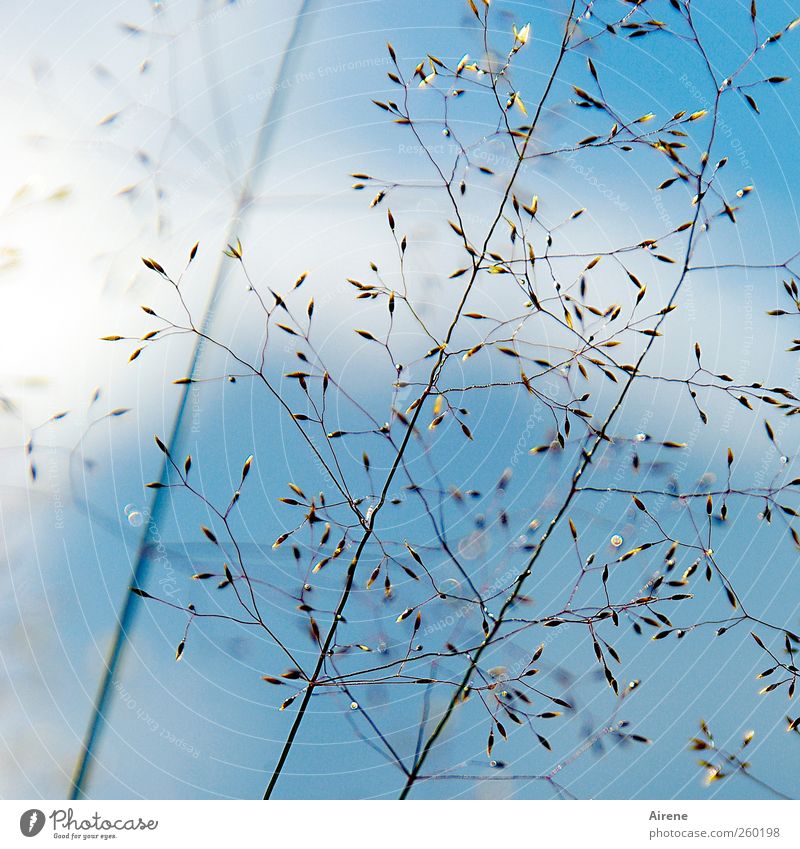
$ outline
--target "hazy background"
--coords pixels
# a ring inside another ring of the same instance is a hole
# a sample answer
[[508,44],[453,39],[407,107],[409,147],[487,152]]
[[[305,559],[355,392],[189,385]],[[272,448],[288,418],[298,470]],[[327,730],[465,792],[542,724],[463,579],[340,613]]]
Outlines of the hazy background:
[[[170,434],[180,393],[169,381],[186,373],[191,352],[184,343],[151,350],[128,366],[126,349],[96,341],[100,335],[144,333],[150,327],[137,305],[158,303],[165,295],[138,258],[151,255],[170,268],[180,268],[196,240],[202,244],[187,284],[192,305],[203,314],[230,234],[240,236],[257,279],[281,290],[307,269],[323,348],[368,402],[388,409],[386,371],[350,336],[361,320],[341,281],[365,274],[369,260],[393,267],[382,210],[368,210],[368,195],[350,191],[352,170],[404,177],[426,174],[421,156],[369,101],[387,96],[385,41],[391,39],[406,68],[429,52],[455,59],[477,47],[464,2],[126,2],[35,3],[9,6],[0,25],[2,94],[10,120],[1,140],[0,203],[3,225],[0,249],[0,392],[9,401],[0,418],[2,457],[0,642],[1,794],[7,797],[59,797],[66,792],[151,504],[145,484],[160,473],[152,433]],[[276,709],[281,697],[259,680],[281,662],[267,644],[223,625],[195,626],[182,663],[172,660],[185,620],[153,606],[142,605],[117,679],[87,794],[94,797],[258,797],[291,719]],[[629,633],[616,639],[626,677],[645,682],[621,714],[655,743],[587,753],[561,777],[576,796],[615,798],[760,798],[763,790],[739,778],[706,788],[686,744],[703,716],[723,743],[754,727],[753,768],[791,795],[798,787],[797,743],[785,734],[786,698],[760,699],[753,675],[768,665],[743,629],[715,640],[710,630],[655,644]],[[275,615],[310,658],[313,647],[278,599],[293,577],[289,551],[269,547],[288,519],[273,500],[288,479],[319,489],[318,475],[272,405],[248,386],[210,384],[191,394],[175,454],[190,452],[209,495],[227,492],[245,457],[255,453],[253,487],[240,512],[249,555],[275,590]],[[716,234],[699,256],[707,262],[781,262],[798,249],[796,83],[759,93],[760,119],[739,100],[728,101],[717,156],[730,155],[724,186],[757,185],[737,228]],[[764,315],[782,297],[776,273],[736,271],[691,275],[667,344],[653,350],[649,370],[681,375],[691,364],[691,343],[700,339],[708,362],[741,378],[797,387],[797,356],[784,353],[793,331]],[[596,160],[550,161],[525,173],[521,184],[558,210],[589,209],[571,239],[601,246],[653,236],[690,217],[684,196],[652,192],[669,173],[650,171],[656,160],[600,156]],[[703,429],[680,392],[645,384],[627,402],[617,428],[691,443],[681,458],[642,450],[643,459],[671,464],[654,472],[657,483],[674,474],[686,490],[707,474],[724,476],[724,449],[734,447],[743,481],[797,475],[792,426],[779,434],[788,463],[771,450],[757,415],[712,397],[705,404],[713,423]],[[472,413],[494,450],[444,443],[437,449],[446,483],[490,491],[504,467],[514,467],[509,507],[520,522],[547,518],[547,492],[558,492],[562,471],[516,450],[550,439],[545,421],[527,426],[530,409],[506,396]],[[285,797],[394,797],[399,774],[355,736],[347,698],[331,695],[316,700],[278,790]],[[783,531],[756,522],[756,504],[734,505],[717,554],[751,608],[798,629],[797,553]],[[591,54],[613,95],[660,115],[706,107],[702,69],[659,36],[597,49]],[[559,629],[547,651],[569,678],[579,714],[547,729],[552,755],[520,732],[496,752],[515,772],[542,773],[567,756],[614,709],[611,693],[594,676],[590,648]],[[391,202],[413,246],[410,275],[432,321],[442,318],[455,295],[440,270],[456,266],[440,198],[428,191],[409,191]],[[196,529],[204,514],[184,500],[159,515],[157,533],[167,554],[152,557],[148,588],[194,600],[201,592],[187,578],[208,563]],[[495,25],[504,32],[532,20],[534,39],[521,57],[520,89],[534,102],[558,40],[565,3],[496,3]],[[748,4],[695,3],[700,29],[721,69],[735,66],[749,43]],[[565,106],[571,83],[586,84],[585,61],[571,56],[542,128],[548,143],[581,139],[590,119]],[[574,516],[600,551],[617,532],[633,545],[646,537],[623,498],[599,512],[589,501]],[[225,271],[211,327],[226,338],[251,339],[254,318],[241,277]],[[432,769],[463,761],[469,773],[483,769],[484,722],[464,711]],[[365,697],[377,717],[412,750],[420,704],[383,688]],[[416,796],[549,796],[537,783],[434,782],[417,785]],[[394,650],[396,611],[356,598],[347,626]],[[554,545],[533,593],[546,606],[576,566]],[[770,48],[763,74],[795,75],[796,32]],[[774,0],[759,11],[765,35],[797,15],[790,2]],[[711,619],[726,606],[708,589],[684,615]],[[649,266],[648,287],[667,293],[672,279]],[[21,450],[32,429],[64,409],[70,415],[35,430],[31,459]],[[478,229],[487,207],[478,199],[468,207]],[[467,515],[453,532],[468,538],[475,515]],[[487,547],[500,552],[514,540],[493,536]],[[484,575],[504,568],[482,552]],[[90,423],[116,408],[132,408],[125,416]],[[652,2],[654,17],[670,15],[667,2]],[[480,296],[503,310],[503,296],[489,292]],[[213,372],[217,359],[206,354],[200,366]],[[609,18],[624,5],[606,1]],[[404,528],[403,505],[392,520]],[[640,564],[631,585],[649,572]]]

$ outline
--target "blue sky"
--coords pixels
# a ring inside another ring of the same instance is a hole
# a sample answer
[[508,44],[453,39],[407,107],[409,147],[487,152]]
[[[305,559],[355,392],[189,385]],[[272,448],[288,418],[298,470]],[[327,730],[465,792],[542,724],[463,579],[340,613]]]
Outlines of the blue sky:
[[[43,27],[44,6],[25,7],[4,31],[3,87],[22,115],[14,148],[44,197],[62,182],[75,185],[69,208],[43,204],[9,216],[27,249],[7,288],[22,309],[38,310],[65,354],[38,358],[45,385],[25,383],[24,360],[6,376],[31,422],[63,407],[77,411],[43,434],[42,474],[33,489],[23,482],[24,466],[10,460],[3,518],[12,602],[5,604],[4,666],[12,687],[2,736],[13,757],[2,779],[3,795],[58,795],[64,791],[142,532],[124,508],[150,509],[145,483],[159,474],[152,433],[169,434],[179,394],[167,381],[183,374],[191,351],[181,342],[145,353],[136,369],[94,341],[100,334],[149,328],[137,304],[167,302],[138,261],[145,254],[176,267],[197,239],[202,247],[191,279],[190,302],[202,312],[227,232],[239,234],[258,281],[284,289],[306,268],[323,351],[373,409],[388,411],[386,366],[351,339],[353,324],[378,321],[376,308],[350,300],[343,279],[366,275],[370,259],[390,270],[395,259],[382,214],[349,188],[352,170],[426,179],[424,158],[369,100],[389,97],[385,44],[390,39],[407,68],[430,52],[453,59],[480,50],[464,4],[311,3],[283,78],[276,77],[299,4],[178,2],[154,16],[145,4],[85,5]],[[260,677],[281,662],[269,644],[225,625],[194,626],[182,663],[172,660],[185,620],[153,605],[142,605],[118,676],[88,793],[96,797],[257,797],[290,721]],[[629,631],[614,640],[624,660],[622,675],[643,680],[622,713],[653,745],[605,746],[564,769],[564,783],[576,796],[611,798],[760,798],[763,789],[737,778],[705,788],[686,744],[703,716],[723,742],[756,728],[751,761],[789,793],[797,782],[796,753],[784,731],[785,699],[758,697],[754,675],[767,665],[744,630],[715,640],[707,628],[680,640],[652,642]],[[290,552],[269,548],[288,515],[273,500],[287,480],[318,490],[319,474],[272,403],[241,383],[194,392],[174,452],[191,454],[208,495],[223,497],[247,456],[255,453],[254,477],[237,522],[270,586],[265,601],[308,659],[314,650],[279,591],[294,586]],[[698,255],[705,262],[779,263],[797,250],[795,81],[758,92],[760,117],[733,96],[725,107],[714,157],[730,156],[722,183],[727,191],[754,184],[737,228],[716,224]],[[699,339],[707,359],[740,377],[796,386],[796,360],[784,350],[792,332],[764,315],[782,296],[776,273],[734,270],[690,275],[666,343],[653,354],[652,369],[681,374],[691,363],[692,343]],[[654,193],[670,168],[651,157],[602,155],[533,165],[521,178],[520,193],[536,194],[553,218],[585,205],[588,214],[564,236],[568,243],[603,246],[653,235],[689,217],[685,192]],[[572,85],[589,85],[585,56],[591,55],[610,96],[631,114],[702,109],[708,96],[703,69],[672,39],[612,40],[568,58],[541,130],[546,143],[573,142],[594,130],[592,115],[564,106]],[[742,480],[796,472],[768,447],[760,420],[731,401],[707,400],[711,426],[702,428],[680,391],[645,383],[626,401],[618,431],[691,442],[681,460],[645,444],[641,456],[669,464],[637,484],[676,474],[683,489],[725,471],[725,449],[734,447]],[[517,396],[501,395],[472,411],[483,438],[469,447],[449,432],[430,449],[450,484],[490,491],[505,467],[515,469],[507,501],[517,524],[548,520],[549,495],[563,489],[563,468],[516,451],[547,439],[547,428]],[[341,693],[317,698],[279,789],[282,797],[396,796],[399,773],[355,736],[369,731]],[[548,728],[555,752],[548,756],[531,735],[518,732],[495,754],[521,773],[546,771],[581,745],[587,725],[602,725],[615,706],[591,659],[591,645],[558,628],[547,648],[549,680],[568,687],[579,714]],[[747,590],[747,605],[799,626],[793,549],[783,534],[756,521],[754,504],[735,505],[717,554]],[[444,323],[456,296],[437,270],[458,262],[437,193],[418,188],[394,195],[391,207],[411,240],[409,275],[433,325]],[[211,560],[195,531],[204,512],[184,499],[168,502],[153,531],[168,553],[151,558],[148,590],[197,594],[189,576]],[[534,103],[553,55],[563,4],[495,3],[498,42],[530,19],[534,29],[513,84]],[[718,73],[738,64],[750,38],[748,5],[692,4]],[[617,495],[603,509],[578,503],[575,516],[588,545],[610,559],[609,538],[618,533],[635,546],[648,531]],[[470,708],[457,717],[432,769],[463,762],[467,772],[486,772],[482,717]],[[236,269],[227,274],[211,329],[252,348],[258,326]],[[132,414],[94,428],[86,445],[97,470],[71,479],[62,446],[73,446],[83,429],[78,411],[99,383],[105,408],[133,407]],[[363,702],[403,749],[413,748],[420,700],[384,686]],[[417,787],[417,797],[548,796],[548,788],[534,782],[427,782]],[[395,651],[401,640],[396,613],[365,596],[356,599],[347,628]],[[54,280],[60,243],[70,246],[69,280],[85,309],[41,301],[37,280]],[[559,536],[532,593],[545,607],[564,591],[567,537]],[[764,74],[797,76],[792,50],[796,31],[761,55],[754,67]],[[453,523],[453,537],[467,545],[478,512],[492,517],[498,506],[489,497]],[[778,30],[794,17],[791,4],[775,0],[759,11],[764,34]],[[478,230],[500,183],[490,179],[465,205]],[[409,503],[386,515],[399,536],[423,533]],[[512,309],[514,303],[502,290],[478,291],[473,308]],[[255,161],[251,202],[231,232],[237,193]],[[271,97],[280,107],[263,148],[256,150],[257,126]],[[673,282],[665,271],[643,262],[650,292],[665,294]],[[718,596],[698,588],[697,608],[706,619],[725,609]],[[487,106],[479,102],[461,118],[464,133],[480,133]],[[489,583],[507,561],[480,553],[474,568]],[[513,539],[492,526],[489,549],[514,560]],[[36,266],[34,229],[47,231],[53,248],[45,265]],[[505,364],[478,362],[474,374],[502,380]],[[418,356],[423,341],[402,327],[408,359]],[[614,298],[620,283],[601,270],[596,284]],[[9,169],[2,186],[9,198],[25,178]],[[663,518],[688,534],[684,520],[665,504]],[[612,476],[625,447],[594,474]],[[340,585],[334,574],[319,590],[332,599]],[[225,369],[218,357],[207,354],[200,369]],[[649,569],[644,564],[630,576],[631,593]],[[667,2],[653,2],[653,16],[670,15]],[[358,443],[348,463],[354,475],[363,446]],[[795,439],[790,425],[782,435],[788,454]],[[25,343],[33,350],[47,349],[42,337]],[[607,0],[595,12],[621,7]]]

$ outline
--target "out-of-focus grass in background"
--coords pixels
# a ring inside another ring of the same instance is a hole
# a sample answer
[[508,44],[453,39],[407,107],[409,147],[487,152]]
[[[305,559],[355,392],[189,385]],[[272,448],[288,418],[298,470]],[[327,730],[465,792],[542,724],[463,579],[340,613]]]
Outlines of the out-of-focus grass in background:
[[[144,484],[159,474],[152,433],[169,434],[179,394],[170,382],[185,370],[191,351],[180,343],[128,366],[123,352],[96,341],[100,335],[148,330],[137,306],[161,297],[140,256],[179,266],[196,240],[202,244],[187,290],[192,305],[202,314],[269,101],[280,91],[288,101],[273,129],[250,204],[241,215],[240,236],[261,280],[285,286],[306,268],[332,356],[351,373],[360,370],[365,398],[380,392],[386,378],[351,341],[344,346],[336,332],[353,317],[339,309],[342,278],[360,274],[370,259],[389,258],[386,237],[364,196],[349,192],[348,172],[368,168],[391,177],[422,173],[420,153],[388,127],[368,101],[385,90],[387,38],[407,63],[429,51],[456,57],[470,47],[465,4],[314,3],[299,32],[297,69],[283,79],[275,77],[301,3],[191,2],[22,5],[0,25],[3,97],[12,120],[0,141],[2,224],[0,239],[0,393],[9,400],[0,418],[2,438],[2,651],[0,795],[29,797],[65,794],[149,506]],[[221,629],[203,628],[178,668],[171,659],[183,622],[146,607],[117,680],[89,796],[255,796],[287,727],[258,678],[275,659],[268,648]],[[645,752],[626,750],[583,761],[568,785],[578,796],[705,797],[685,744],[703,713],[722,739],[756,726],[764,737],[752,756],[796,783],[796,755],[779,726],[784,705],[759,703],[751,674],[766,664],[752,653],[734,667],[732,645],[697,637],[661,651],[630,649],[630,672],[647,680],[632,709],[637,728],[657,741]],[[765,97],[758,122],[745,108],[725,114],[732,180],[758,185],[739,229],[709,260],[783,261],[797,246],[795,126],[790,95]],[[686,352],[700,338],[707,356],[746,379],[768,374],[788,386],[795,381],[795,361],[782,352],[788,334],[763,315],[779,298],[775,274],[735,273],[692,278],[670,350]],[[274,414],[244,386],[224,398],[215,386],[192,393],[180,450],[190,450],[210,489],[254,449],[263,486],[314,474]],[[600,160],[590,174],[568,162],[552,162],[529,175],[530,189],[554,204],[595,208],[575,237],[614,240],[627,231],[649,237],[686,217],[685,209],[651,193],[657,179],[615,159]],[[308,726],[281,791],[287,796],[393,796],[397,777],[346,729],[340,704],[328,698]],[[695,438],[680,479],[690,486],[704,474],[719,473],[723,448],[734,443],[744,465],[756,474],[768,452],[757,419],[722,403],[708,411],[720,426],[700,430],[667,393],[645,386],[627,405],[625,426],[643,422]],[[651,39],[641,75],[612,52],[594,55],[613,89],[634,88],[645,112],[701,108],[698,67],[674,65],[671,46]],[[754,517],[744,515],[727,537],[739,570],[759,575],[752,602],[773,605],[789,624],[798,625],[792,549],[757,530]],[[396,201],[422,247],[411,272],[432,317],[453,298],[437,270],[446,254],[440,200],[418,191]],[[558,34],[558,3],[498,3],[498,22],[535,22],[524,86],[536,90]],[[203,553],[184,542],[181,528],[199,517],[180,504],[158,530],[169,554],[155,563],[151,578],[161,590],[184,587]],[[482,411],[482,422],[496,431],[497,469],[511,462],[518,440],[540,441],[513,408],[501,405]],[[718,3],[695,4],[715,56],[738,55],[742,35],[733,15],[719,20]],[[282,527],[271,503],[242,507],[266,568],[286,555],[268,548]],[[241,280],[231,273],[214,320],[214,327],[252,331]],[[456,480],[491,487],[495,470],[466,454],[447,470]],[[575,115],[565,109],[549,115],[543,129],[550,139],[579,137]],[[588,514],[598,545],[616,531],[635,542],[636,529]],[[776,0],[761,11],[776,31],[793,16],[789,3]],[[776,46],[771,72],[793,75],[790,43]],[[419,786],[419,795],[491,792],[442,784]],[[751,785],[719,782],[712,790],[723,796],[758,795]],[[581,672],[585,660],[555,640],[552,650]],[[452,751],[469,762],[481,745],[455,738]],[[527,454],[514,469],[521,490],[534,472]],[[400,703],[385,708],[391,722],[413,724]],[[547,765],[534,749],[517,755],[535,771]],[[577,743],[574,728],[557,740],[565,750]],[[601,702],[586,707],[598,721],[609,706]],[[545,792],[530,784],[516,790],[523,796]],[[93,423],[118,407],[132,412]],[[542,507],[519,496],[521,512]],[[31,431],[63,409],[67,417]],[[34,432],[30,457],[21,447]]]

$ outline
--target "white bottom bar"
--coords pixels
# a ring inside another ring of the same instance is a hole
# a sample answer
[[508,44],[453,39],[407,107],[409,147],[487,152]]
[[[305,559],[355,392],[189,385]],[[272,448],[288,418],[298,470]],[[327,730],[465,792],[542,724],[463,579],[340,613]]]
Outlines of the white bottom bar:
[[607,846],[617,849],[651,847],[743,847],[751,845],[800,847],[800,802],[757,801],[715,802],[577,801],[573,802],[491,801],[477,803],[462,801],[411,802],[293,801],[109,801],[73,802],[32,800],[28,801],[0,801],[0,844],[4,847],[86,843],[150,847],[204,847],[226,841],[225,847],[257,845],[286,847],[300,840],[301,844],[314,840],[354,849],[376,845],[410,847],[446,844],[472,846],[497,843],[542,849]]

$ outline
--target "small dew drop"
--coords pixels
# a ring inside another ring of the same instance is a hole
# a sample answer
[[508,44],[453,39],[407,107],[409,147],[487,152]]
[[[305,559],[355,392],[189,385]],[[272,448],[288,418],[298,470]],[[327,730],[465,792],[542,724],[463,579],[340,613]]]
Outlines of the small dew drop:
[[124,513],[130,525],[134,527],[138,527],[142,525],[143,521],[143,515],[134,504],[127,504],[124,509]]
[[615,534],[610,538],[610,543],[613,548],[617,548],[621,547],[624,541],[621,535]]
[[350,709],[353,710],[357,710],[359,706],[357,702],[353,701],[351,701],[350,705]]
[[[475,530],[459,541],[458,548],[460,555],[466,560],[474,560],[479,558],[487,553],[489,542],[489,534],[481,530]],[[485,520],[479,518],[475,523],[480,527],[485,524]]]
[[448,592],[458,592],[461,590],[461,586],[460,582],[456,579],[451,577],[444,580],[443,584],[448,588]]
[[640,432],[635,435],[634,440],[637,442],[643,442],[647,440],[647,434]]
[[789,462],[789,458],[785,455],[780,457],[780,463],[785,465]]

